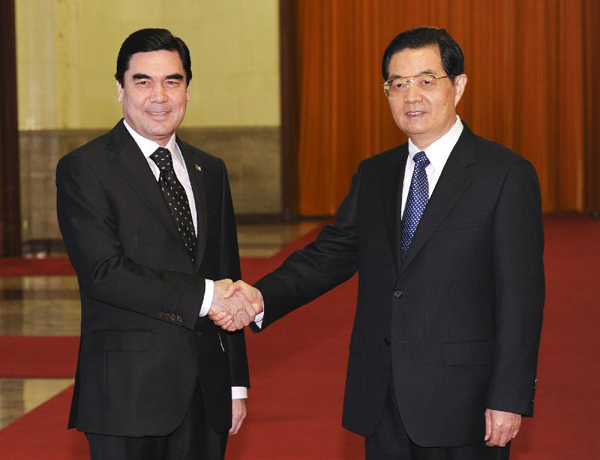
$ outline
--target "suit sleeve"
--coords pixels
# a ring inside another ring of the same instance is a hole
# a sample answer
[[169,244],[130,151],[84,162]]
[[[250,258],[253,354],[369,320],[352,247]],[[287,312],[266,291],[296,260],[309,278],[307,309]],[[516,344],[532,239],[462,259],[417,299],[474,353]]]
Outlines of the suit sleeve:
[[[241,273],[237,235],[234,211],[226,167],[223,162],[222,193],[222,202],[221,211],[222,215],[221,230],[220,271],[220,279],[229,278],[235,281],[241,279]],[[248,362],[247,357],[244,329],[235,332],[227,333],[227,339],[229,347],[229,356],[232,382],[232,386],[250,387]]]
[[358,270],[358,237],[357,210],[361,179],[361,168],[353,178],[350,191],[338,209],[335,225],[325,225],[314,242],[289,256],[280,267],[257,282],[255,286],[261,291],[265,305],[265,314],[261,329],[252,324],[253,331],[258,332],[295,309],[308,303],[350,278]]
[[198,316],[204,293],[204,278],[180,272],[156,269],[137,263],[124,255],[118,232],[118,223],[103,185],[85,160],[75,155],[68,155],[59,162],[56,176],[58,221],[70,260],[77,274],[81,289],[91,298],[122,309],[129,310],[159,319],[159,312],[163,310],[182,311],[183,322],[175,323],[193,330]]
[[545,284],[543,260],[544,239],[541,212],[540,188],[535,170],[529,162],[523,160],[513,165],[507,174],[497,203],[493,233],[493,247],[496,299],[495,317],[496,343],[492,377],[488,395],[488,408],[523,414],[527,416],[533,415],[533,403],[536,381],[536,372],[545,294]]

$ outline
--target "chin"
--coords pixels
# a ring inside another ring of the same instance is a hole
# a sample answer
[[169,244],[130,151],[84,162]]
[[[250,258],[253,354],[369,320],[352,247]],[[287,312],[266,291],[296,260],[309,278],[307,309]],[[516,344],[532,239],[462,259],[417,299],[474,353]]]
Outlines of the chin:
[[404,127],[400,129],[408,135],[408,136],[419,135],[426,133],[428,131],[426,127],[420,126],[418,126],[404,125]]
[[152,133],[154,135],[166,135],[170,130],[168,127],[160,125],[161,126],[154,126],[148,127],[148,132]]

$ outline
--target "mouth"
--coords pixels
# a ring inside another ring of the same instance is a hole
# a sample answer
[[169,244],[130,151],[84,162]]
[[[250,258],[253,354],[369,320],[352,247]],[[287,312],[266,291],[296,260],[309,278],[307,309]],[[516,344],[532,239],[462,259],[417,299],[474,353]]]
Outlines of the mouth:
[[421,111],[407,111],[409,112],[405,112],[405,116],[409,117],[410,118],[417,117],[425,115],[425,112]]
[[163,118],[167,116],[170,112],[168,111],[146,111],[147,114],[152,118]]

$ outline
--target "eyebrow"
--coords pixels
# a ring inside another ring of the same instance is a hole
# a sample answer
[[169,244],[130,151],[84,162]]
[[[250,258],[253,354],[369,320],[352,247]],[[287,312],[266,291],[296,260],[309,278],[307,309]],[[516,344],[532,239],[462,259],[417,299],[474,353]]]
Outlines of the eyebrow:
[[[417,76],[425,74],[430,74],[437,75],[437,73],[430,69],[425,69],[418,73],[418,74],[412,76]],[[395,74],[389,77],[389,79],[402,78],[407,78],[407,77]]]
[[132,76],[133,81],[134,80],[151,79],[149,75],[144,74],[140,73],[137,73]]
[[[137,73],[132,76],[133,81],[134,80],[141,80],[146,79],[151,80],[152,78],[148,75],[141,73]],[[179,74],[180,73],[177,73],[173,74],[167,75],[165,79],[170,80],[182,80],[184,79],[183,75]]]

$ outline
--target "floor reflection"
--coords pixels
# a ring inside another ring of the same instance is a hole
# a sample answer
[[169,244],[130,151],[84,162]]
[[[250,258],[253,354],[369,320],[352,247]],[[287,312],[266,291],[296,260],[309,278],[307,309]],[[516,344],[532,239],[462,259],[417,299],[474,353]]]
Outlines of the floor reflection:
[[0,335],[49,336],[79,335],[80,307],[77,279],[73,276],[56,276],[54,277],[0,277]]
[[0,379],[0,430],[26,413],[32,410],[51,398],[74,383],[72,379]]

